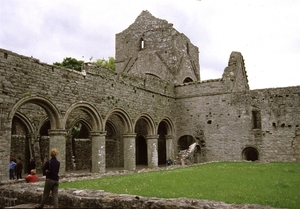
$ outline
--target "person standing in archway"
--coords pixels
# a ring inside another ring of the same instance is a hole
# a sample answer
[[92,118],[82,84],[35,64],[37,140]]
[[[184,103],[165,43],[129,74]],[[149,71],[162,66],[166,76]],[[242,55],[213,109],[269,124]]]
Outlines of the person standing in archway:
[[60,167],[60,163],[57,159],[58,152],[57,149],[51,149],[50,153],[51,157],[51,159],[45,163],[44,170],[45,168],[46,178],[44,188],[43,196],[40,205],[34,208],[43,208],[45,203],[49,197],[50,191],[52,191],[53,203],[54,208],[58,208],[58,195],[59,177],[58,175]]
[[9,176],[10,180],[16,179],[14,177],[15,168],[16,164],[17,163],[13,161],[13,159],[10,160],[9,169]]

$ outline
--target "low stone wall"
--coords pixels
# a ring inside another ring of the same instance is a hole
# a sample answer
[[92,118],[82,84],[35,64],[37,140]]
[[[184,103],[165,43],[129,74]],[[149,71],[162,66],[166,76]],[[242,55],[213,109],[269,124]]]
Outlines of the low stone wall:
[[[121,208],[125,209],[134,208],[148,209],[163,208],[167,209],[176,208],[197,209],[201,208],[206,209],[272,209],[272,207],[256,205],[248,205],[228,204],[221,202],[184,198],[168,198],[168,199],[152,197],[146,197],[123,194],[114,194],[106,192],[102,190],[89,190],[67,189],[59,189],[59,208],[97,208],[110,209]],[[25,180],[16,180],[2,181],[0,187],[0,208],[10,207],[16,205],[32,203],[33,204],[38,204],[40,203],[43,191],[44,177],[40,177],[39,182],[35,183],[26,183]],[[79,174],[77,173],[67,174],[61,177],[61,182],[78,180],[79,179],[86,179],[101,178],[101,176],[114,175],[123,175],[131,172],[128,171],[120,171],[118,172],[109,172],[105,174],[97,174],[83,173]],[[51,195],[47,204],[51,206]],[[147,171],[150,169],[144,169],[136,172],[142,172]]]

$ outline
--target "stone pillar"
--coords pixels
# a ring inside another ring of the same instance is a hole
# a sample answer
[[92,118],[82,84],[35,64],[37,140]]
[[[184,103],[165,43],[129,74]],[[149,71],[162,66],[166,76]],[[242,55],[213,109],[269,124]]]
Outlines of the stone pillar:
[[105,144],[105,140],[106,132],[99,132],[93,131],[95,132],[91,132],[92,142],[92,173],[105,173],[106,171],[106,159]]
[[149,135],[147,136],[146,137],[147,145],[147,149],[148,167],[150,168],[154,168],[158,167],[158,141],[159,135]]
[[[29,136],[30,142],[30,157],[35,157],[36,169],[39,174],[42,170],[42,165],[40,149],[40,135],[35,136],[34,134],[30,134]],[[29,170],[28,173],[30,172]]]
[[136,134],[123,134],[124,148],[124,169],[127,170],[136,170],[136,141],[135,143]]
[[51,149],[55,148],[58,150],[58,154],[57,158],[59,162],[60,160],[60,166],[59,175],[61,174],[65,174],[66,170],[66,135],[67,131],[63,129],[58,129],[54,130],[50,130],[48,131],[49,137],[49,159],[51,158],[50,151]]
[[175,158],[174,151],[173,140],[173,136],[171,135],[165,135],[166,143],[166,156],[167,154],[166,158],[167,160],[170,156],[171,157],[173,161]]

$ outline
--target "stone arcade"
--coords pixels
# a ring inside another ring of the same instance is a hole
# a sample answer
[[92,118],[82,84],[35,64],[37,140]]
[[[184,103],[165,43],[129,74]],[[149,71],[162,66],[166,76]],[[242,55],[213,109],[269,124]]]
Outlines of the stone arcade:
[[[59,159],[61,163],[61,174],[73,169],[87,169],[88,161],[92,155],[92,173],[104,173],[108,167],[119,167],[124,170],[135,170],[137,165],[144,165],[153,168],[165,163],[168,157],[176,158],[177,153],[188,148],[191,144],[196,143],[191,163],[214,161],[239,161],[243,160],[276,161],[300,161],[300,86],[280,88],[249,90],[247,76],[242,55],[238,52],[232,52],[221,79],[200,81],[199,49],[191,43],[188,37],[177,31],[169,22],[154,17],[147,11],[143,11],[127,29],[116,35],[116,72],[89,63],[84,64],[82,73],[44,63],[35,58],[23,56],[4,49],[0,49],[0,143],[0,180],[8,180],[8,163],[11,155],[22,158],[25,168],[31,156],[35,157],[39,170],[43,159],[49,155],[49,148],[56,147],[59,151]],[[80,128],[79,135],[75,137],[71,134],[75,127]]]

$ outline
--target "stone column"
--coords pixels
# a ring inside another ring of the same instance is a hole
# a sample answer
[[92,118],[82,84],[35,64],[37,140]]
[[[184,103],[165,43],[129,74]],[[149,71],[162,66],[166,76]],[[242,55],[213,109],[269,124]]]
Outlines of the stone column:
[[106,132],[99,132],[93,131],[95,132],[91,132],[92,142],[92,173],[105,173],[106,171],[106,159],[105,144],[105,140]]
[[[42,168],[41,156],[40,149],[40,135],[35,136],[34,134],[30,134],[29,136],[30,142],[30,157],[34,157],[35,158],[36,168],[36,169],[38,173],[41,172]],[[29,170],[28,172],[30,172]]]
[[66,135],[67,131],[63,129],[57,129],[55,130],[50,130],[48,131],[49,135],[49,159],[51,158],[50,151],[51,149],[55,148],[58,150],[58,154],[57,158],[60,162],[60,166],[59,175],[61,174],[65,174],[66,170]]
[[136,141],[135,143],[136,134],[123,134],[124,148],[124,169],[127,170],[136,170]]
[[170,156],[171,157],[173,161],[175,159],[174,152],[173,140],[173,136],[171,135],[165,135],[166,143],[166,156],[167,154],[166,158],[167,160]]
[[147,145],[147,149],[148,167],[150,168],[154,168],[158,167],[158,141],[159,135],[149,135],[147,136],[146,137]]

